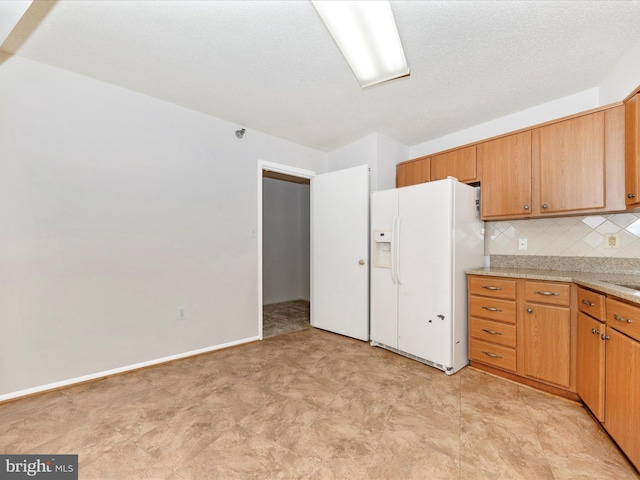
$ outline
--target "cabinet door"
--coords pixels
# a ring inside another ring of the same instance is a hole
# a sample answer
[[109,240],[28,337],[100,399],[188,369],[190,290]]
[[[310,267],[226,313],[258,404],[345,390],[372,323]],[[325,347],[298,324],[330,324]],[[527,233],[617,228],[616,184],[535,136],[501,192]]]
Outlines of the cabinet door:
[[640,207],[640,94],[637,94],[625,104],[625,189],[626,205],[631,208]]
[[605,333],[605,325],[579,311],[577,323],[577,351],[576,382],[578,394],[600,422],[604,422],[605,366],[605,342],[602,337]]
[[477,147],[482,170],[481,211],[483,218],[517,215],[521,216],[530,212],[531,196],[531,131],[521,133],[482,143]]
[[608,327],[607,334],[609,338],[606,343],[606,397],[605,428],[636,467],[640,467],[640,403],[640,343]]
[[477,181],[476,154],[476,146],[463,148],[439,155],[431,157],[431,181],[444,179],[449,176],[453,176],[463,183]]
[[552,124],[533,131],[533,203],[532,208],[535,213],[553,213],[589,209],[603,208],[605,204],[605,169],[604,112],[598,112]]
[[570,309],[566,307],[525,303],[525,311],[523,320],[524,334],[524,375],[565,387],[570,386],[570,364],[571,344]]
[[398,164],[396,168],[396,188],[413,185],[430,181],[430,159],[427,157],[423,157],[418,159]]

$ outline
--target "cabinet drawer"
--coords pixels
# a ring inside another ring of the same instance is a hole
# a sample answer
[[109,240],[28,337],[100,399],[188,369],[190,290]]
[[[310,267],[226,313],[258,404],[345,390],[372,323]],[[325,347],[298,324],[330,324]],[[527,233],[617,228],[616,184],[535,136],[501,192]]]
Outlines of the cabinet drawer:
[[486,276],[471,276],[469,279],[469,295],[488,296],[495,298],[499,298],[515,300],[516,296],[516,281],[511,279],[504,279]]
[[470,333],[473,338],[493,343],[495,343],[515,348],[516,346],[516,325],[500,323],[478,318],[470,318]]
[[478,317],[505,322],[516,324],[516,304],[514,301],[510,301],[483,297],[471,296],[469,299],[469,312],[470,316]]
[[611,298],[606,298],[607,325],[631,337],[636,340],[640,341],[640,307],[621,302]]
[[568,284],[549,282],[543,282],[525,281],[525,300],[530,302],[569,306],[570,302],[570,285]]
[[601,294],[579,287],[577,293],[578,306],[579,310],[587,314],[600,321],[605,321],[606,314],[605,307],[605,296]]
[[471,360],[490,365],[506,370],[514,372],[516,371],[516,354],[515,349],[503,346],[492,344],[471,338],[470,347],[470,352],[469,356]]

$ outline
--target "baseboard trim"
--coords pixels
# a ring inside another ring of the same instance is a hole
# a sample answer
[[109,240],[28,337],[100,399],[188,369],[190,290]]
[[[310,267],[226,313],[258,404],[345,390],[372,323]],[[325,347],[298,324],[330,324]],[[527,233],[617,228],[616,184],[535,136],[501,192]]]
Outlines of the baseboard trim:
[[29,396],[63,388],[73,385],[87,382],[128,372],[173,361],[229,348],[254,342],[260,340],[257,336],[236,341],[186,352],[126,366],[99,372],[39,386],[0,395],[0,404]]

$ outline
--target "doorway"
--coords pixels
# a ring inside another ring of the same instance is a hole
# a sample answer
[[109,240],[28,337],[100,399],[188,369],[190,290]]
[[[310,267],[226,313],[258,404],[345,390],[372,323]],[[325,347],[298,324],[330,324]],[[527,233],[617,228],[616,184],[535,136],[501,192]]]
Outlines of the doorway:
[[314,176],[314,172],[303,170],[288,166],[258,161],[259,261],[259,331],[261,339],[292,331],[310,327],[310,179]]

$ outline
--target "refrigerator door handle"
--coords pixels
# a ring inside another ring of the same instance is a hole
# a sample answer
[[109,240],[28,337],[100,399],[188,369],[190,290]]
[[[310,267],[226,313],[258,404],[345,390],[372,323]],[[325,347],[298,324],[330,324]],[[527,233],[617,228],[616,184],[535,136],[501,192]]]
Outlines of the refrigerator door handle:
[[392,225],[391,240],[391,276],[393,284],[397,285],[396,264],[396,241],[397,223],[398,217],[394,216]]
[[401,276],[400,263],[400,239],[402,223],[402,217],[398,216],[396,232],[395,246],[396,256],[395,254],[396,272],[396,280],[398,285],[402,284]]

